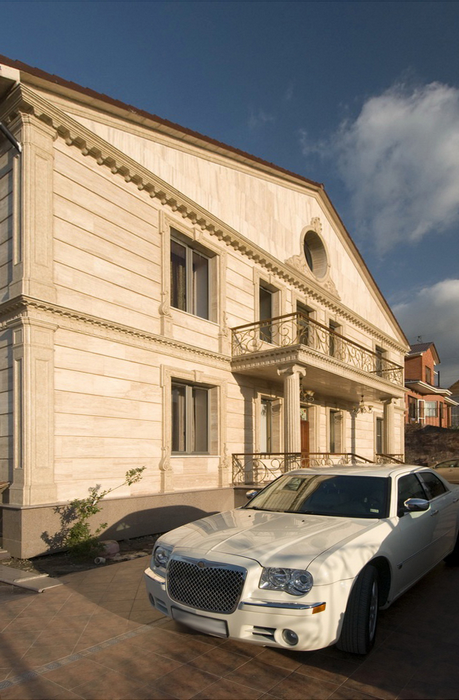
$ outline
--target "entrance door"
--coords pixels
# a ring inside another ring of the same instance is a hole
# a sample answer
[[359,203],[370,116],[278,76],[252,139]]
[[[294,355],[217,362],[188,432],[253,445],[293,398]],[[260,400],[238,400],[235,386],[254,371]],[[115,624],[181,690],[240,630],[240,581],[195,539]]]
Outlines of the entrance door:
[[305,468],[309,466],[309,453],[310,449],[309,436],[309,422],[307,419],[307,409],[301,409],[301,452],[302,456],[301,461],[302,467]]

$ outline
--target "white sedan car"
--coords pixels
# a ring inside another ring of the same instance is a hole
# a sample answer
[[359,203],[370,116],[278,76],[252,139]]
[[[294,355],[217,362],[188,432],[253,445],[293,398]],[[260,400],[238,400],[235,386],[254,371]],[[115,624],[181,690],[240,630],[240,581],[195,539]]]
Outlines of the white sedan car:
[[244,507],[204,518],[167,533],[157,541],[145,576],[150,601],[159,611],[192,628],[211,635],[293,650],[313,650],[337,643],[341,650],[366,655],[374,643],[379,608],[385,608],[443,559],[450,564],[459,563],[459,490],[429,469],[410,466],[364,466],[298,470],[283,475],[254,496]]

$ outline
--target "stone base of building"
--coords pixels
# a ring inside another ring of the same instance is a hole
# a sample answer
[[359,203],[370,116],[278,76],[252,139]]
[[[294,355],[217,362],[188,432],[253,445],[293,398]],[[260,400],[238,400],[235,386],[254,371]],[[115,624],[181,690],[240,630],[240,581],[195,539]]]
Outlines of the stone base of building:
[[[90,521],[93,528],[105,522],[109,524],[103,533],[103,539],[120,540],[165,532],[182,525],[214,513],[234,508],[234,491],[231,487],[201,491],[189,491],[111,499],[104,501],[102,511]],[[63,529],[62,514],[66,504],[51,504],[23,507],[3,503],[0,508],[3,512],[3,547],[13,556],[19,558],[30,558],[62,549],[61,542]]]

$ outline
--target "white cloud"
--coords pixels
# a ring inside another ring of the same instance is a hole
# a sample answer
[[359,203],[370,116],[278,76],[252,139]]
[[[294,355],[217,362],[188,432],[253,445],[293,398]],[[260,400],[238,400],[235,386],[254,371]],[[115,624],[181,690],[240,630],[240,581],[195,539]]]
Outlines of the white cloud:
[[300,136],[305,154],[319,150],[324,158],[334,158],[340,175],[348,190],[359,237],[372,237],[379,252],[385,253],[402,241],[418,241],[428,233],[436,234],[459,222],[459,89],[438,83],[409,90],[401,84],[381,94],[367,99],[357,119],[344,122],[339,130],[327,144],[318,144],[315,148],[308,143],[305,132]]
[[287,101],[291,101],[293,97],[294,93],[294,85],[292,81],[290,81],[287,86],[286,90],[284,94],[284,100]]
[[409,341],[413,344],[420,335],[423,342],[434,342],[440,357],[441,386],[448,387],[459,379],[459,279],[448,279],[437,283],[431,287],[424,287],[414,294],[413,298],[407,302],[395,304],[392,308]]
[[249,113],[249,117],[248,124],[251,129],[255,129],[268,123],[275,122],[276,119],[274,115],[268,113],[261,109],[255,111],[252,107]]
[[319,140],[311,140],[306,129],[299,129],[299,136],[302,153],[306,156],[312,155],[318,155],[323,158],[330,157],[331,154],[330,143]]

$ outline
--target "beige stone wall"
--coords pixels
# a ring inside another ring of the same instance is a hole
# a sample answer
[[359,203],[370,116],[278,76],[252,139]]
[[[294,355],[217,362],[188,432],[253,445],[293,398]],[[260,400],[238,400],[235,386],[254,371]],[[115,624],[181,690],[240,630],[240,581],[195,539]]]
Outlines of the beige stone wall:
[[[295,311],[298,298],[313,307],[318,321],[327,324],[330,317],[339,320],[341,315],[313,296],[300,295],[261,265],[255,263],[205,232],[199,234],[199,243],[216,256],[218,311],[215,321],[208,321],[170,307],[168,296],[169,232],[172,226],[191,241],[196,240],[197,229],[169,211],[162,213],[147,194],[58,139],[55,143],[54,208],[54,274],[57,304],[83,315],[80,321],[59,320],[55,338],[55,475],[58,501],[85,495],[96,477],[106,489],[120,483],[127,468],[147,466],[145,478],[130,490],[126,488],[119,495],[227,486],[231,480],[229,458],[232,453],[257,451],[260,430],[257,420],[261,395],[270,395],[282,401],[282,381],[271,386],[259,379],[230,374],[229,327],[257,320],[258,285],[263,280],[279,290],[279,313]],[[170,455],[170,406],[168,402],[171,378],[192,379],[196,377],[219,389],[218,446],[209,457]],[[372,458],[374,451],[373,419],[359,415],[352,436],[348,414],[343,422],[343,451],[350,451],[352,442],[358,454]],[[326,405],[313,408],[317,413],[313,446],[316,451],[328,451],[328,410]],[[343,323],[347,336],[372,349],[375,338],[348,318]],[[84,320],[84,314],[105,320],[105,331]],[[162,348],[159,338],[166,337],[175,344]],[[128,329],[151,334],[142,340]],[[281,429],[277,449],[283,449]],[[207,355],[193,352],[201,347]],[[116,329],[127,328],[123,335]]]
[[285,261],[301,252],[301,234],[315,216],[320,218],[333,281],[344,304],[369,321],[380,327],[386,333],[393,333],[392,326],[381,306],[367,291],[368,282],[347,243],[340,234],[330,212],[326,211],[315,193],[306,193],[305,188],[279,181],[267,174],[254,177],[252,169],[236,163],[223,156],[212,156],[202,149],[185,145],[172,138],[136,127],[127,129],[109,117],[82,109],[76,113],[69,105],[69,111],[76,119],[120,150],[142,164],[245,236],[280,260]]
[[[103,511],[93,518],[95,527],[106,521],[110,525],[104,532],[104,538],[119,540],[138,537],[143,535],[161,533],[216,512],[228,510],[234,507],[234,493],[232,488],[225,489],[212,489],[157,496],[153,495],[111,499],[103,502]],[[44,506],[26,507],[19,509],[7,506],[3,508],[3,525],[4,529],[3,546],[13,555],[20,558],[26,558],[46,553],[51,549],[59,549],[60,536],[62,532],[62,522],[54,505]]]
[[11,380],[12,368],[11,335],[10,331],[6,330],[0,333],[0,481],[10,481],[10,468],[12,463],[13,447],[13,422],[12,401]]
[[[0,298],[4,299],[7,295],[11,275],[13,222],[13,159],[12,150],[4,142],[0,146]],[[2,327],[0,331],[0,481],[9,481],[12,456],[13,425],[11,381],[12,365],[11,340],[11,331]]]
[[[133,124],[128,132],[125,124],[82,107],[67,111],[101,137],[208,210],[208,218],[217,217],[213,229],[140,185],[122,170],[90,155],[73,136],[30,114],[23,115],[22,140],[25,145],[21,174],[8,158],[0,154],[0,291],[22,301],[17,317],[6,321],[0,335],[0,481],[14,476],[4,520],[9,526],[8,542],[25,556],[43,551],[42,533],[56,527],[52,505],[88,495],[88,488],[99,483],[104,490],[120,485],[128,468],[146,466],[144,477],[135,485],[117,490],[104,507],[114,535],[136,523],[138,508],[145,512],[140,525],[121,535],[145,534],[153,518],[157,532],[177,524],[170,512],[160,527],[158,509],[204,502],[218,510],[229,504],[232,454],[259,451],[261,400],[269,397],[275,410],[272,452],[284,450],[283,381],[281,377],[231,373],[231,328],[259,320],[259,284],[277,290],[275,315],[296,311],[298,301],[308,306],[319,323],[337,322],[345,336],[372,350],[379,343],[388,349],[388,357],[402,365],[403,340],[323,197],[314,190],[236,162]],[[213,288],[210,321],[170,307],[170,229],[209,255]],[[171,455],[171,383],[174,379],[212,387],[211,446],[209,455]],[[371,459],[375,453],[374,420],[385,411],[377,401],[373,412],[353,417],[342,386],[341,398],[318,396],[310,410],[311,451],[328,452],[330,408],[342,410],[342,449]],[[302,257],[302,236],[309,225],[318,228],[331,264],[323,286],[294,260]],[[397,406],[393,419],[393,452],[403,452],[403,407]],[[242,235],[280,261],[278,266],[233,244]],[[218,235],[219,218],[231,235]],[[361,376],[362,387],[371,378]],[[18,437],[12,440],[12,425]]]
[[153,333],[159,332],[158,306],[160,302],[160,255],[158,231],[158,212],[145,195],[141,195],[134,186],[128,188],[122,178],[115,178],[108,169],[101,169],[93,159],[84,159],[78,150],[68,147],[59,139],[55,144],[54,215],[54,277],[57,295],[56,300],[60,305]]
[[2,299],[5,298],[10,280],[12,252],[13,206],[13,164],[12,149],[6,148],[2,143],[0,146],[0,294]]

